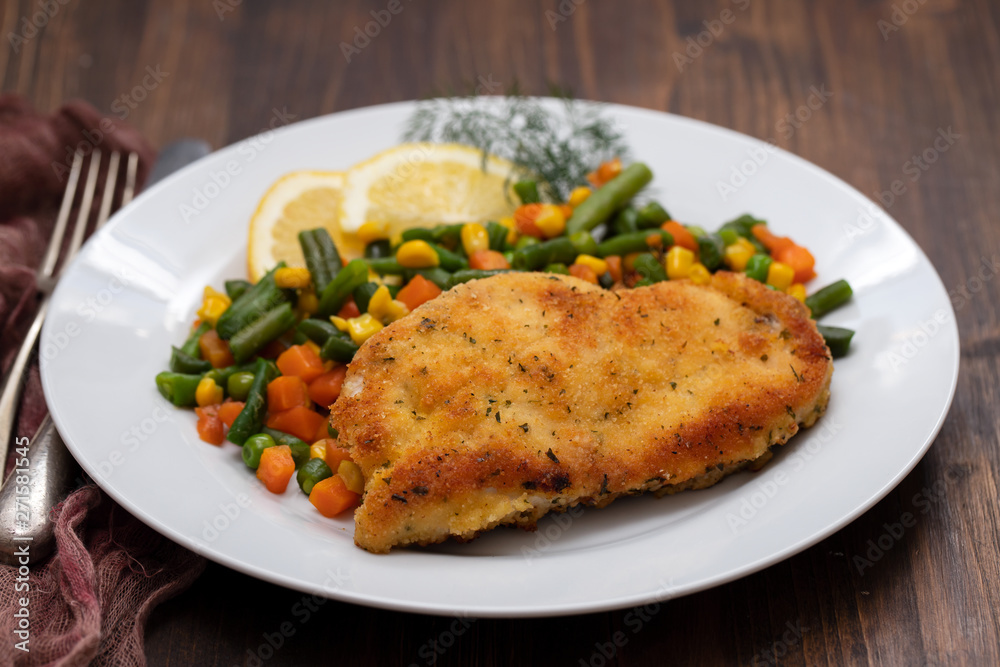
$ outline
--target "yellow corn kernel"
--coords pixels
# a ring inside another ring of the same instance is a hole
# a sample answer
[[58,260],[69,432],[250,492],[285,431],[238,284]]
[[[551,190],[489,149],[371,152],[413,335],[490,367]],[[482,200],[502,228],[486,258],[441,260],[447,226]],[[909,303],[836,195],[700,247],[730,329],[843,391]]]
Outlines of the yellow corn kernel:
[[678,245],[674,245],[668,250],[665,260],[665,267],[667,272],[668,278],[672,280],[688,278],[691,270],[695,262],[695,255],[691,250]]
[[489,249],[489,236],[487,230],[481,225],[477,223],[467,223],[462,226],[461,231],[461,241],[467,256],[471,257],[474,252]]
[[711,274],[707,268],[702,263],[698,262],[693,265],[689,271],[688,278],[698,285],[707,285],[711,280]]
[[537,216],[534,221],[536,226],[542,231],[546,238],[553,238],[561,234],[565,230],[566,224],[565,216],[561,208],[552,204],[543,204]]
[[781,291],[788,289],[793,282],[795,270],[787,264],[773,260],[768,269],[766,284],[770,285]]
[[729,268],[735,271],[743,271],[751,256],[756,253],[755,247],[746,239],[741,237],[737,242],[725,248],[723,260]]
[[399,264],[405,268],[419,269],[422,268],[430,268],[438,266],[440,262],[437,252],[426,241],[420,240],[411,240],[402,244],[398,249],[396,253],[396,259]]
[[326,449],[326,443],[322,440],[313,443],[310,447],[310,459],[314,458],[325,459]]
[[383,325],[369,313],[365,313],[357,317],[348,319],[344,319],[336,316],[331,316],[330,320],[340,331],[347,332],[356,345],[361,345],[370,337],[383,328]]
[[366,245],[373,242],[388,239],[389,237],[388,230],[384,224],[369,221],[362,224],[358,229],[357,234],[359,241]]
[[344,481],[347,488],[355,493],[362,494],[364,491],[364,478],[360,468],[357,464],[350,460],[345,460],[341,461],[336,472]]
[[408,306],[399,301],[393,299],[389,291],[388,287],[382,284],[370,298],[367,310],[368,313],[377,320],[386,324],[399,319],[409,312]]
[[203,378],[197,386],[195,396],[198,407],[204,407],[221,403],[224,397],[224,393],[222,387],[218,386],[213,378]]
[[517,242],[519,236],[514,219],[508,216],[509,217],[503,217],[499,219],[498,223],[505,227],[509,230],[506,240],[507,243],[512,245]]
[[312,315],[317,311],[319,303],[318,298],[315,293],[311,288],[305,288],[300,291],[298,295],[296,304],[298,309],[307,315]]
[[579,254],[574,263],[589,266],[599,276],[601,276],[608,271],[608,263],[603,259],[585,254]]
[[575,208],[589,197],[591,193],[591,189],[585,186],[580,186],[571,191],[569,196],[568,203]]
[[806,287],[801,283],[794,283],[787,288],[786,293],[803,303],[806,298]]
[[218,319],[225,311],[231,305],[231,301],[227,295],[216,290],[207,285],[204,290],[203,302],[201,307],[197,312],[198,317],[203,321],[207,322],[214,327]]
[[276,286],[282,289],[300,289],[308,287],[311,283],[311,276],[308,269],[303,267],[285,267],[275,270],[274,277]]

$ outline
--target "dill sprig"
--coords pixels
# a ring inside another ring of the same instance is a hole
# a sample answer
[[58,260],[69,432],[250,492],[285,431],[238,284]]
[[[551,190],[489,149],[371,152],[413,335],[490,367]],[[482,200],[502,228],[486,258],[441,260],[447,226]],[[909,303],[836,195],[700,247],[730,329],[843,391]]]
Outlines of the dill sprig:
[[621,132],[612,120],[605,116],[601,105],[560,96],[561,107],[555,113],[539,99],[515,93],[501,97],[460,96],[436,98],[420,102],[405,126],[404,141],[457,142],[483,150],[483,163],[485,168],[487,154],[493,154],[511,161],[518,167],[510,180],[536,179],[542,197],[552,201],[565,201],[573,188],[585,183],[585,176],[601,163],[616,157],[627,159],[628,150]]

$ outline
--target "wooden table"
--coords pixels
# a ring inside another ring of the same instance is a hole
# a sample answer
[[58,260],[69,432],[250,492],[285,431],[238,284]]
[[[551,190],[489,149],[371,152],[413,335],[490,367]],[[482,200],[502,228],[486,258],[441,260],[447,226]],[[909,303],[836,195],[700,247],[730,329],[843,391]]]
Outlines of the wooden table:
[[[549,81],[569,88],[578,96],[671,111],[768,139],[836,174],[869,196],[906,185],[886,206],[928,254],[949,290],[969,290],[956,312],[963,340],[962,371],[954,404],[934,447],[897,489],[850,526],[804,552],[755,575],[663,605],[634,632],[635,610],[536,620],[480,620],[465,626],[450,619],[391,612],[328,601],[317,606],[306,623],[292,613],[303,595],[212,565],[188,592],[156,609],[149,622],[147,649],[151,665],[257,664],[296,665],[324,662],[349,665],[579,665],[730,664],[1000,664],[1000,604],[997,417],[1000,280],[976,278],[982,264],[1000,260],[1000,128],[1000,10],[988,0],[935,0],[784,2],[780,0],[634,1],[372,2],[181,0],[49,1],[53,14],[35,36],[23,21],[43,5],[36,0],[5,1],[1,34],[25,37],[16,48],[0,48],[3,90],[20,92],[47,111],[72,97],[83,97],[109,114],[126,115],[157,145],[194,135],[221,147],[263,130],[277,110],[304,119],[335,111],[458,90],[546,92]],[[870,567],[859,568],[856,560],[908,511],[916,520]],[[912,162],[944,131],[959,137],[933,164]],[[374,15],[392,19],[356,51],[345,47]],[[162,75],[140,102],[130,95],[151,69]],[[294,632],[276,652],[260,648],[287,623]],[[827,100],[807,107],[816,90],[830,92]]]

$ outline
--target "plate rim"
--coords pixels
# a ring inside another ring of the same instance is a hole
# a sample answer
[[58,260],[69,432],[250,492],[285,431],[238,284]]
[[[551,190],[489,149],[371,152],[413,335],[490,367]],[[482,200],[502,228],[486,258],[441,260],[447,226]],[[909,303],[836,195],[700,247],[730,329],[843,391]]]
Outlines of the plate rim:
[[[954,353],[949,361],[950,383],[947,399],[941,407],[931,430],[900,470],[866,501],[837,520],[801,539],[754,561],[730,568],[723,574],[664,595],[638,594],[586,602],[523,606],[519,608],[482,606],[471,610],[448,605],[395,598],[352,590],[319,588],[301,579],[254,565],[227,553],[211,549],[168,525],[120,493],[114,485],[101,483],[105,480],[87,465],[80,463],[99,487],[125,509],[164,536],[202,556],[248,575],[295,590],[358,604],[399,611],[445,616],[464,615],[487,618],[524,618],[577,615],[622,608],[689,595],[734,581],[778,563],[813,546],[853,522],[887,496],[921,461],[943,428],[955,397],[960,369],[961,341],[954,309],[949,299],[947,330],[954,343]],[[726,127],[664,111],[615,103],[581,100],[612,110],[612,114],[639,114],[655,121],[688,124],[749,146],[769,147],[791,161],[798,170],[804,169],[853,196],[859,196],[883,214],[885,221],[901,233],[917,252],[920,261],[926,264],[943,293],[948,294],[940,275],[924,251],[903,226],[859,190],[824,168],[776,145]],[[118,212],[97,235],[108,235],[127,221],[132,210],[188,174],[205,168],[208,163],[228,156],[250,137],[220,149],[177,171],[140,193],[135,200]],[[376,112],[389,112],[414,108],[420,101],[410,100],[356,108],[322,115],[272,130],[275,135],[304,131],[334,119],[348,119]],[[60,433],[69,431],[66,416],[58,406],[50,405],[49,410]],[[42,386],[48,404],[54,380],[44,364],[41,373]],[[86,459],[83,449],[67,438],[66,445],[76,460]],[[58,300],[64,285],[61,281],[53,294],[53,302]],[[51,318],[47,318],[42,334],[50,333]],[[554,104],[554,98],[537,98]],[[87,245],[74,263],[86,253]]]

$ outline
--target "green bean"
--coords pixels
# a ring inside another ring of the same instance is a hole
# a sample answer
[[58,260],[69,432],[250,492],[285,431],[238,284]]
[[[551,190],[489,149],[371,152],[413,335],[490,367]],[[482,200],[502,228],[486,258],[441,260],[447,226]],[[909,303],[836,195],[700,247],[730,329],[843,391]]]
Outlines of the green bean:
[[855,332],[853,330],[839,327],[821,325],[817,325],[817,329],[824,339],[830,351],[833,358],[840,358],[847,354],[851,341]]
[[853,291],[849,284],[846,280],[841,279],[819,290],[805,299],[805,305],[810,309],[813,318],[819,318],[844,304],[851,298]]
[[343,362],[348,362],[352,360],[359,348],[345,333],[339,331],[334,335],[330,336],[321,347],[320,356],[322,360],[331,360]]
[[567,265],[562,263],[552,263],[543,268],[543,272],[564,275],[570,275]]
[[229,396],[235,400],[240,401],[245,400],[253,383],[254,377],[253,373],[249,372],[240,372],[230,375],[225,385]]
[[380,259],[393,257],[391,246],[389,241],[384,239],[370,242],[365,246],[364,253],[364,257],[367,259]]
[[684,225],[688,230],[696,239],[700,239],[708,234],[706,230],[700,226],[694,225]]
[[261,433],[249,436],[242,446],[242,457],[246,465],[252,469],[256,470],[259,466],[262,454],[265,449],[276,446],[277,444],[271,436]]
[[515,193],[520,199],[522,204],[531,204],[540,202],[540,198],[536,182],[532,180],[523,180],[514,184],[513,188]]
[[312,458],[303,464],[299,469],[296,475],[296,479],[300,488],[306,495],[310,494],[315,484],[320,481],[333,476],[333,472],[322,458]]
[[597,246],[597,256],[604,257],[614,255],[624,255],[635,252],[644,252],[650,250],[649,238],[659,235],[664,249],[673,243],[673,238],[671,234],[663,230],[646,230],[612,237]]
[[252,288],[252,283],[246,280],[238,279],[228,280],[224,283],[227,296],[233,301],[237,299],[248,289]]
[[614,212],[621,208],[652,179],[652,172],[645,164],[636,162],[623,169],[618,175],[596,190],[575,209],[567,224],[567,230],[569,234],[593,228],[611,217]]
[[321,293],[343,266],[339,253],[327,230],[323,228],[300,231],[298,238],[313,284],[316,294]]
[[409,282],[416,275],[420,275],[433,283],[443,290],[447,290],[452,274],[439,267],[434,267],[427,269],[408,270],[404,275],[405,282]]
[[310,318],[300,321],[296,329],[302,333],[310,340],[321,346],[325,343],[330,336],[338,335],[339,331],[332,323],[327,320],[322,320]]
[[651,201],[638,210],[637,215],[637,224],[640,229],[658,227],[667,221],[671,219],[669,214],[658,202]]
[[773,260],[768,254],[760,253],[756,253],[750,257],[746,264],[744,273],[749,277],[766,284],[769,268]]
[[450,281],[449,288],[454,286],[460,284],[473,280],[488,278],[498,274],[512,272],[509,269],[476,270],[470,269],[466,269],[455,272],[452,276]]
[[224,339],[230,339],[239,331],[258,318],[263,314],[288,301],[288,297],[285,291],[278,288],[274,280],[274,271],[285,266],[285,262],[281,262],[257,283],[240,295],[220,317],[216,324],[216,330],[219,336]]
[[263,427],[260,432],[271,437],[280,446],[282,445],[290,447],[291,455],[297,467],[309,460],[310,455],[309,444],[290,434],[267,427]]
[[650,253],[644,253],[636,257],[633,263],[634,268],[637,273],[645,279],[654,282],[658,282],[667,280],[667,274],[662,264]]
[[178,373],[189,374],[201,374],[211,370],[212,366],[210,362],[205,360],[200,359],[185,353],[182,349],[172,346],[172,351],[169,366],[170,371]]
[[630,205],[618,212],[614,219],[613,224],[614,230],[616,235],[632,233],[639,231],[638,220],[638,211]]
[[437,252],[439,259],[441,269],[451,272],[453,272],[468,268],[468,262],[462,255],[452,251],[439,244],[431,243],[431,247]]
[[371,270],[380,275],[402,275],[407,269],[399,264],[394,255],[389,257],[368,259],[363,260]]
[[697,237],[699,248],[699,254],[701,263],[710,271],[714,271],[721,265],[725,249],[725,244],[722,238],[719,234],[705,234]]
[[236,362],[240,363],[249,359],[259,350],[269,343],[282,335],[296,324],[296,316],[291,304],[286,302],[267,312],[261,317],[249,323],[232,336],[229,342],[230,349]]
[[436,239],[432,230],[424,228],[411,228],[404,230],[401,234],[401,238],[403,242],[414,240],[421,240],[429,242],[434,242]]
[[157,388],[163,397],[178,407],[189,407],[195,404],[195,394],[197,387],[203,376],[199,374],[187,374],[165,371],[158,374],[155,379]]
[[549,264],[556,263],[570,264],[578,254],[570,239],[564,235],[534,245],[530,245],[514,252],[512,267],[519,270],[536,270]]
[[374,282],[366,282],[354,289],[353,294],[354,301],[361,313],[367,312],[369,303],[371,298],[381,285]]
[[254,380],[246,397],[244,407],[231,426],[227,436],[229,441],[242,446],[250,435],[260,432],[263,418],[267,408],[267,385],[279,374],[275,365],[266,359],[258,358],[254,365]]
[[319,317],[324,319],[336,314],[351,295],[355,288],[368,281],[368,266],[364,260],[355,259],[342,269],[321,294],[317,311]]
[[328,421],[327,426],[327,430],[329,437],[335,440],[339,437],[339,431],[335,428]]
[[590,232],[582,231],[569,236],[570,241],[578,254],[596,255],[598,251],[598,244]]
[[485,226],[488,234],[489,242],[489,249],[502,252],[507,248],[507,239],[510,230],[506,227],[496,222],[490,221]]
[[185,342],[180,349],[183,353],[196,359],[200,359],[201,355],[199,342],[202,335],[213,328],[208,322],[202,322],[195,330],[191,332]]
[[450,248],[454,248],[460,243],[461,230],[464,223],[457,223],[455,224],[447,224],[437,225],[432,231],[433,238],[432,241]]

